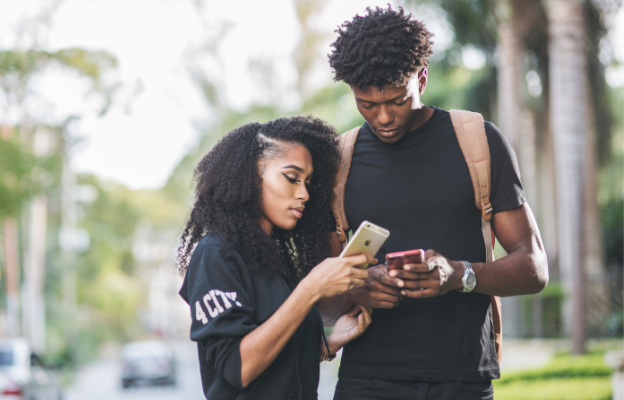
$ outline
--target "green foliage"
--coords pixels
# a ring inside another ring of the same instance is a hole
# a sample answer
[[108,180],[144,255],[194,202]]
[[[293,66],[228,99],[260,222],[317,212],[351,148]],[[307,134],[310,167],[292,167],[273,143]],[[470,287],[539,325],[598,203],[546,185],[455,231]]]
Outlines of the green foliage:
[[591,378],[573,379],[543,380],[533,381],[529,383],[525,382],[518,382],[506,385],[500,385],[494,384],[496,400],[568,400],[572,399],[577,400],[611,400],[611,380],[607,378]]
[[137,200],[134,192],[120,185],[104,188],[101,182],[93,175],[80,176],[80,183],[93,185],[98,190],[98,199],[93,203],[84,207],[82,222],[82,227],[89,232],[91,239],[91,244],[87,252],[80,256],[80,278],[85,280],[84,285],[79,285],[87,290],[80,292],[90,301],[95,301],[93,288],[89,288],[94,279],[109,279],[111,274],[118,272],[132,271],[134,263],[132,256],[132,240],[136,227],[142,219],[143,209]]
[[51,60],[55,60],[65,67],[73,70],[84,76],[91,78],[94,82],[99,82],[102,73],[117,66],[117,61],[115,57],[105,52],[89,51],[79,48],[69,48],[59,50],[53,53],[47,53]]
[[76,71],[81,75],[86,76],[97,82],[99,81],[103,71],[116,67],[117,63],[116,59],[111,55],[105,52],[95,52],[89,51],[79,48],[68,48],[52,52],[36,50],[30,50],[22,51],[18,50],[12,51],[6,50],[0,52],[0,77],[5,78],[11,76],[19,77],[23,79],[29,79],[36,73],[40,71],[54,61],[59,63],[66,68]]
[[15,97],[20,104],[29,93],[29,84],[31,79],[46,68],[54,64],[60,65],[66,70],[72,71],[81,76],[89,78],[92,84],[92,90],[104,96],[105,103],[99,114],[103,115],[110,107],[112,94],[114,87],[108,87],[102,84],[101,79],[104,72],[116,67],[117,63],[116,58],[105,52],[88,51],[80,48],[69,48],[51,52],[32,49],[23,51],[19,50],[8,50],[0,51],[0,89],[6,92],[8,97]]
[[496,91],[494,81],[494,89],[488,88],[492,83],[493,70],[488,66],[472,71],[463,67],[451,68],[445,68],[443,63],[435,62],[430,63],[428,84],[425,92],[422,97],[424,103],[428,105],[434,105],[440,108],[448,110],[453,109],[462,109],[471,110],[482,113],[486,120],[491,120],[490,101],[489,97],[492,90]]
[[560,337],[563,335],[562,328],[563,324],[562,307],[565,295],[563,286],[561,282],[551,281],[542,292],[534,295],[523,296],[518,299],[522,302],[521,313],[522,322],[520,325],[520,335],[524,337],[534,337],[534,325],[536,316],[533,313],[534,302],[537,301],[541,304],[541,329],[543,337]]
[[0,170],[2,175],[0,177],[0,218],[6,216],[16,216],[23,205],[30,197],[33,186],[30,173],[36,164],[36,157],[31,153],[23,150],[21,145],[16,139],[12,138],[5,139],[0,136]]
[[17,216],[24,204],[35,195],[55,184],[59,169],[58,157],[37,157],[30,151],[24,148],[15,135],[5,138],[0,135],[0,218],[7,216]]
[[[137,193],[122,186],[103,183],[94,175],[80,175],[77,180],[79,185],[92,185],[97,191],[98,197],[92,204],[78,204],[79,227],[87,231],[90,238],[89,248],[82,253],[77,253],[68,258],[59,252],[53,256],[46,286],[49,308],[47,322],[49,351],[53,357],[71,364],[85,362],[96,355],[96,350],[102,342],[130,340],[141,335],[137,312],[147,299],[144,281],[138,279],[137,264],[133,257],[132,248],[136,228],[145,217],[143,205]],[[77,314],[70,317],[65,314],[60,299],[63,278],[62,273],[70,268],[76,270]],[[67,324],[71,324],[73,337],[67,338]]]
[[599,351],[581,356],[572,356],[565,354],[558,354],[544,367],[532,370],[503,374],[500,380],[494,382],[496,400],[548,400],[571,399],[580,400],[611,399],[610,368],[604,364],[604,354]]
[[[55,155],[37,158],[29,149],[33,146],[31,134],[23,134],[19,141],[17,133],[8,139],[0,139],[0,219],[8,215],[17,216],[24,203],[37,194],[44,191],[49,195],[49,231],[52,235],[49,241],[48,265],[46,269],[45,294],[50,316],[46,319],[52,356],[58,359],[71,359],[69,345],[76,349],[76,354],[85,354],[105,337],[112,338],[119,332],[126,334],[136,326],[134,315],[141,291],[133,287],[134,280],[126,273],[133,268],[131,252],[129,248],[136,221],[134,203],[130,206],[117,198],[116,192],[111,200],[102,195],[98,210],[83,210],[88,215],[84,220],[91,236],[91,250],[70,262],[62,257],[56,247],[60,217],[58,192],[53,191],[61,176],[61,161],[66,152],[66,144],[63,136],[69,117],[64,126],[46,128],[55,140]],[[110,104],[113,88],[106,85],[102,78],[105,73],[116,66],[116,58],[104,52],[95,52],[77,48],[69,48],[51,52],[38,49],[0,51],[0,86],[9,108],[14,107],[35,125],[39,124],[36,117],[29,114],[28,99],[38,95],[37,88],[32,85],[32,79],[54,65],[88,79],[91,84],[92,91],[102,95],[105,101],[101,114],[105,112]],[[66,268],[78,268],[79,301],[86,305],[76,317],[79,335],[68,343],[67,332],[67,318],[59,300],[62,289],[62,275]],[[101,307],[101,315],[95,316],[94,310]]]
[[512,373],[504,374],[498,383],[502,385],[522,381],[531,381],[548,379],[571,378],[586,378],[607,377],[611,375],[611,369],[604,364],[604,353],[590,353],[590,354],[579,356],[572,356],[565,354],[558,354],[544,367],[537,369]]
[[615,117],[614,133],[609,147],[611,151],[608,161],[604,165],[599,174],[599,187],[598,200],[600,204],[602,213],[603,235],[606,251],[606,258],[607,264],[624,265],[624,171],[622,167],[624,163],[624,118],[621,111],[624,107],[624,91],[620,88],[612,88],[609,93],[612,106],[612,113]]

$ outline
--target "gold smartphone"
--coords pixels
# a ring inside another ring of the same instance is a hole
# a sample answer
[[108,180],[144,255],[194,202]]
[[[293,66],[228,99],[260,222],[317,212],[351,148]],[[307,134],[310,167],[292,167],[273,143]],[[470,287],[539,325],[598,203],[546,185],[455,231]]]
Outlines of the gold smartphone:
[[[368,221],[363,221],[342,252],[339,257],[346,257],[360,254],[375,255],[389,236],[390,232],[383,228]],[[368,266],[368,262],[363,264],[357,265],[357,267],[364,269]]]

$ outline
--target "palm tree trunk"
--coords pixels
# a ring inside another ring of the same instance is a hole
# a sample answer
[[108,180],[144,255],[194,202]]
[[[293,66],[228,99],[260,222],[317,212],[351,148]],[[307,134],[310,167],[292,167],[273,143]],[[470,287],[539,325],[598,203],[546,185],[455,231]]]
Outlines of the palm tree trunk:
[[519,147],[519,114],[520,108],[518,80],[520,46],[514,26],[513,21],[513,9],[510,0],[501,0],[497,5],[498,35],[499,60],[498,71],[498,119],[497,123],[510,142],[514,150],[518,151]]
[[17,225],[15,219],[11,217],[6,217],[3,222],[4,240],[5,266],[5,277],[7,309],[7,337],[12,338],[20,337],[19,289],[19,275],[18,234]]
[[[584,179],[585,190],[584,205],[584,227],[582,239],[584,244],[583,255],[583,268],[587,275],[587,305],[592,311],[588,316],[588,325],[594,327],[604,327],[609,314],[609,294],[604,265],[604,248],[599,206],[597,198],[598,186],[596,181],[597,175],[597,166],[596,131],[592,112],[588,112],[588,128],[586,132],[586,159]],[[592,100],[590,95],[587,99],[587,109],[592,110]]]
[[550,65],[550,95],[551,127],[554,143],[557,183],[557,200],[560,265],[560,269],[566,293],[564,309],[564,319],[567,331],[572,337],[572,354],[582,354],[585,350],[585,282],[582,265],[584,260],[582,237],[584,218],[584,172],[586,153],[586,133],[588,118],[586,103],[588,96],[588,85],[586,73],[585,30],[583,16],[583,2],[579,0],[549,0]]

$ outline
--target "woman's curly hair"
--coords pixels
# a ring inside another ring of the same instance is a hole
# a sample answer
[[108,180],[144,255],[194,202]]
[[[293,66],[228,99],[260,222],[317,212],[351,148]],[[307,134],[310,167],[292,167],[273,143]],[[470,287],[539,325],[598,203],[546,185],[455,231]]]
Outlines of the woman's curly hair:
[[[331,217],[331,204],[334,195],[333,189],[339,158],[335,140],[336,130],[318,118],[297,116],[290,118],[281,118],[264,124],[252,123],[236,128],[223,137],[199,163],[194,172],[195,190],[195,202],[188,218],[178,250],[178,267],[181,274],[185,273],[195,246],[207,233],[214,233],[241,255],[250,268],[261,268],[270,272],[301,279],[316,265],[329,256],[330,234],[334,227]],[[309,197],[305,212],[293,230],[287,231],[274,227],[270,238],[257,223],[262,211],[261,176],[258,167],[258,161],[280,157],[291,144],[299,144],[307,148],[312,157],[314,169],[312,181],[308,186]]]
[[362,89],[372,85],[381,89],[385,84],[397,87],[406,85],[410,77],[421,68],[428,66],[428,57],[433,54],[431,38],[433,34],[427,30],[422,22],[411,19],[411,14],[405,15],[402,7],[397,11],[393,10],[390,6],[386,9],[366,7],[367,15],[363,16],[356,15],[351,22],[347,21],[335,31],[339,36],[335,42],[331,45],[334,49],[329,56],[329,63],[335,73],[335,80],[344,82]]

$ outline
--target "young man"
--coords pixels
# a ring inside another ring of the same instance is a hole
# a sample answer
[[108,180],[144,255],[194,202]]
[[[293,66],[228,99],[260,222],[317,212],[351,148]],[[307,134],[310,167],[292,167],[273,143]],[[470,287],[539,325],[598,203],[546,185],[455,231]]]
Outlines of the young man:
[[[389,271],[382,265],[370,268],[366,287],[351,290],[341,300],[345,305],[355,303],[376,308],[369,330],[344,348],[335,399],[493,399],[491,380],[500,376],[494,340],[490,296],[510,296],[537,293],[548,283],[547,262],[537,224],[524,196],[515,155],[504,135],[491,123],[484,123],[491,156],[491,202],[493,209],[492,228],[508,256],[487,264],[481,229],[481,212],[475,206],[471,178],[448,112],[422,103],[420,99],[427,85],[428,57],[431,53],[431,34],[422,23],[398,10],[376,8],[343,24],[328,60],[336,78],[350,85],[359,111],[366,121],[360,130],[346,184],[344,203],[349,227],[356,229],[364,219],[390,230],[390,237],[376,257],[384,261],[386,253],[422,248],[427,250],[424,264],[410,264],[409,270]],[[462,278],[466,270],[476,279],[476,286],[469,294]],[[334,233],[335,250],[340,249]]]

